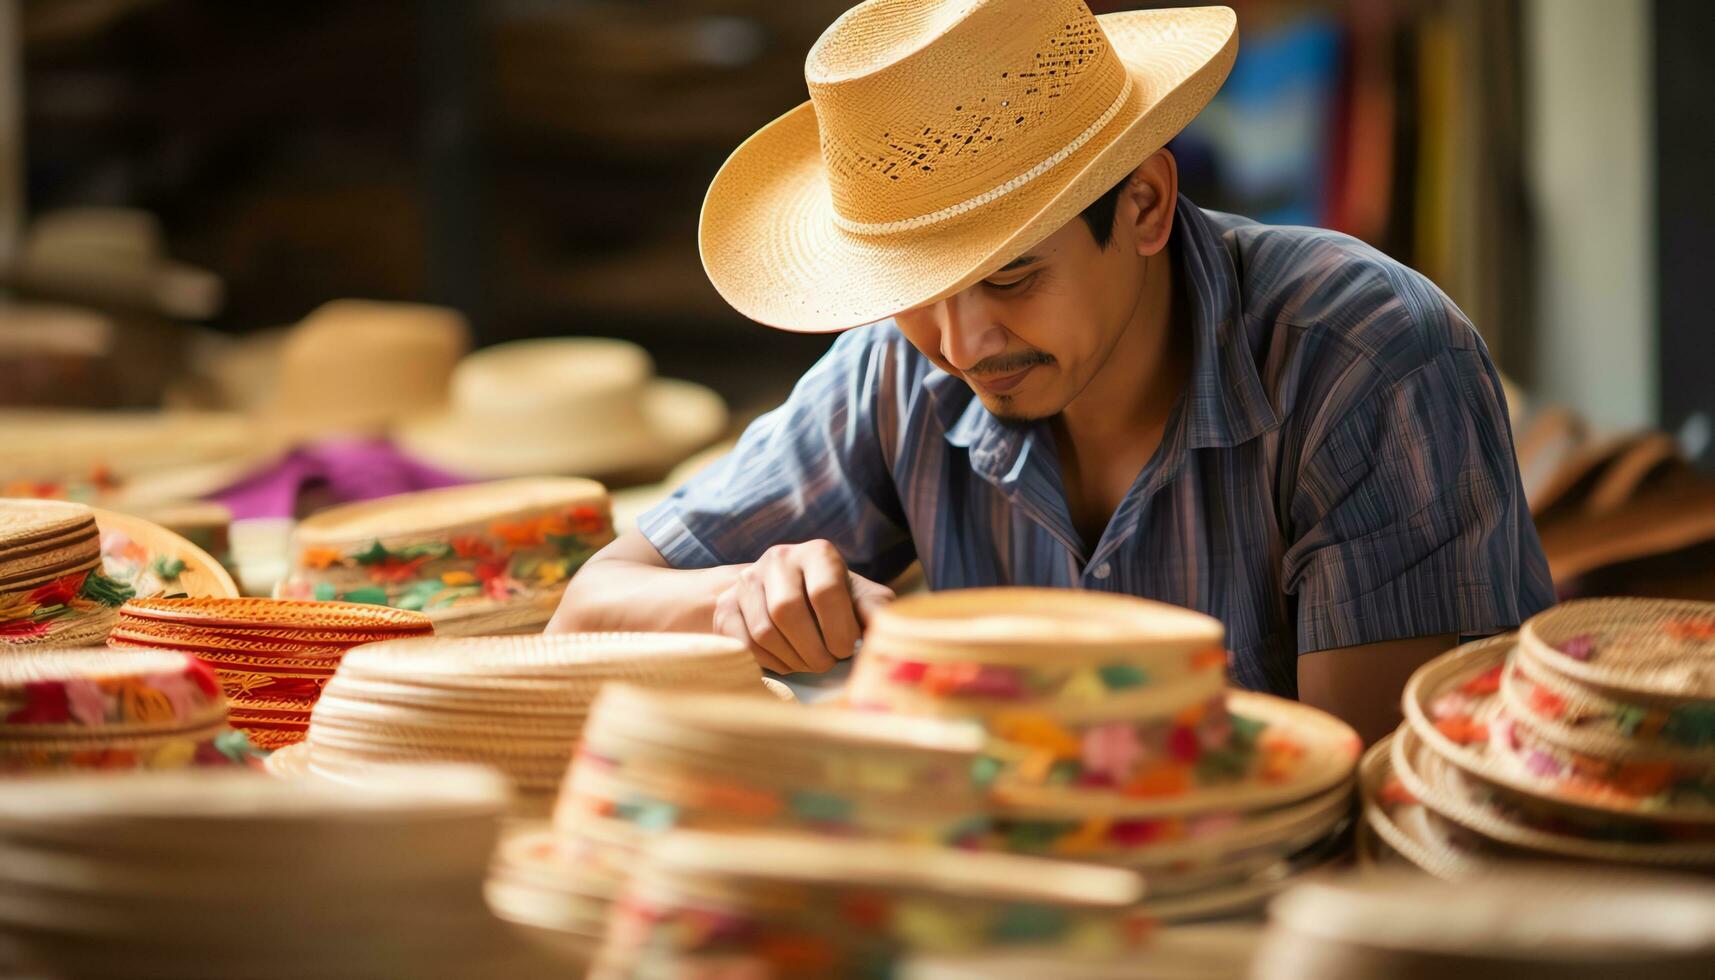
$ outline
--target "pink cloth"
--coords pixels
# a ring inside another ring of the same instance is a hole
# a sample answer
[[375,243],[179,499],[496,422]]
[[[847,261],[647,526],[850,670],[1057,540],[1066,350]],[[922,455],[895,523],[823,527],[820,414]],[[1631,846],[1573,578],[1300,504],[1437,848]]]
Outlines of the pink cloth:
[[313,500],[316,506],[362,501],[402,493],[463,484],[469,481],[413,459],[383,439],[331,441],[300,447],[269,469],[252,475],[212,497],[229,508],[235,519],[298,516],[304,500]]

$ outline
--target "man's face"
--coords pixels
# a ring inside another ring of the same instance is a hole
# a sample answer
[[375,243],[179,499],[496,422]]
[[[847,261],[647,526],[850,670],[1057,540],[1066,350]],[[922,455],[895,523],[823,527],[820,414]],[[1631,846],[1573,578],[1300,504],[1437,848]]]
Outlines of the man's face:
[[976,285],[940,303],[903,313],[894,318],[910,342],[939,368],[966,380],[991,414],[1006,420],[1023,421],[1055,416],[1080,394],[1106,361],[1133,316],[1142,295],[1142,262],[1121,226],[1106,249],[1098,247],[1085,221],[1076,217],[1015,262]]

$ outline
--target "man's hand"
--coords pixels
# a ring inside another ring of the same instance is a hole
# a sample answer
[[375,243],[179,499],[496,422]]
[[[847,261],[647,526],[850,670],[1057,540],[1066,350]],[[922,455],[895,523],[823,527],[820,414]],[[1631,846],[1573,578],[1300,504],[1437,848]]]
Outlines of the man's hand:
[[824,539],[773,547],[738,573],[737,581],[717,597],[713,617],[714,632],[746,641],[762,667],[781,673],[827,671],[839,660],[850,658],[872,611],[895,599],[891,589],[850,572],[836,548]]

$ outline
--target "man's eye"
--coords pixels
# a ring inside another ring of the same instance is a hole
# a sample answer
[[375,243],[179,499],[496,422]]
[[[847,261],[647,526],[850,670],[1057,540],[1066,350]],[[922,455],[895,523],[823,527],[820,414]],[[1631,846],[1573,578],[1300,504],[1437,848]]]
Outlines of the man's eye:
[[1034,273],[1009,282],[1003,282],[986,281],[986,285],[993,289],[1004,291],[1014,290],[1030,281],[1034,277]]

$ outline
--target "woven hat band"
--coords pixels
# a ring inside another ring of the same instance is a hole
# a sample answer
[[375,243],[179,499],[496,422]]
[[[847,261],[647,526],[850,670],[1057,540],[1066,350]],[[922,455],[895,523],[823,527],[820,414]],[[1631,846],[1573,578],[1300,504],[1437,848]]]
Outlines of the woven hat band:
[[1083,0],[993,0],[977,4],[905,0],[873,0],[852,10],[826,33],[810,54],[805,73],[819,126],[820,144],[836,222],[849,233],[881,235],[944,222],[993,202],[1048,173],[1083,147],[1095,143],[1133,95],[1131,77]]

